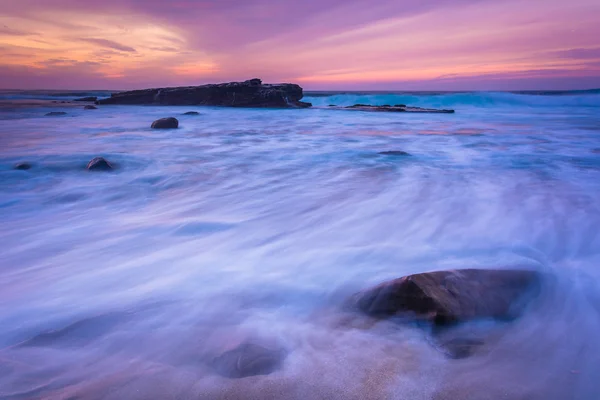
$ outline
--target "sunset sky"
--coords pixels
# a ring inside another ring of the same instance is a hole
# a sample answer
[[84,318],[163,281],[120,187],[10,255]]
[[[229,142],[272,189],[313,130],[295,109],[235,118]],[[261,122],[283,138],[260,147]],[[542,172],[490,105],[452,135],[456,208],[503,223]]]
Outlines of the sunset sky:
[[600,87],[600,0],[276,0],[0,0],[0,88],[43,89],[121,89],[210,83],[260,77],[266,82],[295,82],[307,89],[326,90],[479,90],[584,89]]

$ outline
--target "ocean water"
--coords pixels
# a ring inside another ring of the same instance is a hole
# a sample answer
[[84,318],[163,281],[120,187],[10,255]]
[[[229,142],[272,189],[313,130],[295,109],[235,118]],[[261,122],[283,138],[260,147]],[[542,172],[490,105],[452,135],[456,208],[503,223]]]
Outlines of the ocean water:
[[[314,109],[291,110],[182,107],[101,106],[96,110],[83,110],[81,104],[61,103],[89,93],[0,92],[0,399],[462,399],[597,399],[600,393],[600,91],[550,93],[307,93],[304,100],[314,103]],[[434,343],[424,327],[371,321],[347,310],[345,300],[358,290],[408,274],[450,268],[503,268],[524,267],[543,271],[547,277],[542,292],[522,317],[510,323],[478,321],[459,328],[485,341],[470,358],[450,359]],[[284,350],[287,355],[280,369],[270,375],[233,379],[216,374],[209,360],[247,339]],[[456,109],[456,114],[375,113],[327,109],[328,105],[356,104],[395,104]],[[84,166],[95,156],[103,156],[118,168],[110,173],[87,172]],[[151,131],[151,121],[168,115],[180,119],[179,130]],[[405,150],[410,156],[396,157],[377,154],[387,150]],[[33,164],[24,172],[13,168],[19,161]],[[46,117],[49,111],[66,111],[66,116]],[[182,116],[185,111],[200,111],[200,116]]]

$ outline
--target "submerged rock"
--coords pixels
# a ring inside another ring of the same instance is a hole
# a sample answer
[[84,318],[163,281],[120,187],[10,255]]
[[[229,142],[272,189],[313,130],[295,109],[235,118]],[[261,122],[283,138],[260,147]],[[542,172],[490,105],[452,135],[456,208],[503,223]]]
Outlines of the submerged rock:
[[150,89],[113,93],[110,98],[97,100],[97,104],[121,104],[142,105],[146,104],[163,105],[199,105],[212,106],[297,108],[304,108],[312,106],[299,100],[303,97],[303,89],[297,84],[263,84],[260,79],[252,79],[242,82],[236,82],[185,87],[174,87]]
[[55,112],[50,112],[44,115],[47,116],[60,116],[68,114],[65,112],[59,112],[53,111]]
[[97,109],[97,107],[92,105],[88,105],[84,106],[84,109],[87,110],[93,110]]
[[410,156],[410,154],[406,152],[397,150],[392,150],[394,151],[387,151],[379,152],[378,154],[382,155],[391,156]]
[[178,128],[179,122],[176,118],[170,117],[166,118],[162,118],[153,122],[151,126],[151,128],[156,129],[173,129]]
[[241,378],[259,375],[268,375],[280,368],[284,360],[286,355],[284,351],[280,349],[271,349],[260,345],[246,342],[237,347],[222,354],[214,359],[212,364],[215,369],[220,375],[231,378]]
[[87,96],[89,97],[84,97],[75,99],[74,101],[81,102],[94,102],[98,99],[97,98],[96,96]]
[[200,115],[200,113],[195,111],[189,111],[187,112],[186,112],[182,115],[195,116]]
[[88,163],[86,169],[92,171],[109,171],[114,169],[114,168],[111,163],[110,163],[102,157],[95,157]]
[[24,162],[22,163],[17,163],[14,167],[15,170],[28,170],[32,168],[32,166],[30,163]]
[[415,107],[411,107],[401,104],[396,105],[392,106],[388,105],[384,105],[380,106],[363,104],[355,104],[355,105],[343,107],[334,107],[336,108],[346,110],[364,111],[379,112],[398,112],[421,113],[454,113],[454,110],[446,109],[432,109]]
[[440,343],[437,347],[438,350],[442,352],[448,357],[454,359],[460,359],[469,357],[475,353],[479,348],[485,344],[484,341],[478,339],[460,338],[456,338],[454,339]]
[[480,318],[510,319],[519,316],[530,297],[528,296],[541,280],[540,275],[536,271],[524,270],[498,270],[464,269],[432,272],[417,274],[390,281],[357,294],[352,300],[355,306],[365,314],[378,318],[388,318],[396,316],[406,316],[420,320],[425,320],[439,326]]

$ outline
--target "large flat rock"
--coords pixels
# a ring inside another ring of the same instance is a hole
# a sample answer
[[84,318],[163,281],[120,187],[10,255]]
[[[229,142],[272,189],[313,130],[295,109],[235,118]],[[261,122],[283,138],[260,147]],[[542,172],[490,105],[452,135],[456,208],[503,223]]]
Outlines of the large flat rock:
[[439,326],[479,318],[512,319],[520,314],[541,278],[539,272],[528,270],[499,270],[465,269],[432,272],[417,274],[386,282],[357,294],[353,299],[355,306],[365,314],[379,318],[389,318],[395,316],[412,316],[418,319],[430,321]]
[[286,83],[282,84],[263,84],[260,79],[252,79],[247,81],[184,87],[157,88],[113,93],[110,98],[98,100],[97,104],[153,105],[194,105],[240,107],[306,108],[312,105],[300,101],[303,96],[303,90],[299,85]]

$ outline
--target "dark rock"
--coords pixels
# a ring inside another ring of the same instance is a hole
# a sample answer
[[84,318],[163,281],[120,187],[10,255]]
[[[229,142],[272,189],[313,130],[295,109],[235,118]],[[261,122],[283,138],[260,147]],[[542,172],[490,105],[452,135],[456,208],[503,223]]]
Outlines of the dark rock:
[[410,154],[406,152],[397,150],[392,150],[394,151],[387,151],[379,152],[378,154],[382,155],[391,156],[410,156]]
[[114,168],[111,163],[108,162],[108,161],[101,157],[94,157],[87,165],[87,170],[94,171],[109,171],[114,169]]
[[58,112],[54,111],[56,112],[50,112],[44,115],[47,116],[60,116],[68,114],[65,112]]
[[271,349],[257,344],[249,343],[244,343],[234,349],[226,352],[217,357],[213,360],[212,364],[216,371],[221,375],[230,378],[241,378],[259,375],[268,375],[280,368],[284,360],[286,355],[284,351],[280,349]]
[[84,102],[94,102],[98,99],[97,98],[96,96],[87,96],[89,97],[84,97],[76,99],[73,101]]
[[401,104],[392,106],[388,105],[377,106],[373,105],[359,104],[355,104],[355,105],[343,107],[338,107],[339,109],[360,111],[383,112],[400,112],[423,113],[454,113],[454,110],[440,109],[431,109],[415,107],[410,107]]
[[141,105],[145,104],[164,105],[195,105],[241,107],[305,108],[312,105],[299,101],[303,96],[303,89],[297,84],[263,84],[260,79],[252,79],[247,81],[197,86],[148,89],[114,93],[109,98],[97,100],[96,104],[132,104]]
[[162,118],[153,122],[151,126],[151,128],[156,129],[173,129],[178,128],[179,122],[176,118],[170,117],[166,118]]
[[337,107],[337,106],[333,104],[329,104],[331,105],[328,105],[328,107]]
[[440,343],[437,347],[437,349],[442,352],[448,357],[454,359],[459,359],[466,358],[472,355],[480,346],[484,345],[484,341],[476,339],[460,338],[456,338]]
[[480,318],[513,319],[521,313],[528,300],[541,279],[538,272],[526,270],[495,270],[466,269],[424,273],[412,275],[388,282],[357,294],[352,300],[356,307],[365,314],[378,318],[386,318],[401,316],[428,321],[439,326]]
[[98,108],[92,105],[87,105],[83,107],[85,108],[83,109],[88,110],[93,110]]
[[188,111],[190,112],[186,112],[182,115],[195,116],[200,115],[200,113],[195,111]]
[[32,168],[32,165],[28,163],[24,162],[25,163],[17,163],[14,167],[14,169],[19,170],[28,170]]

